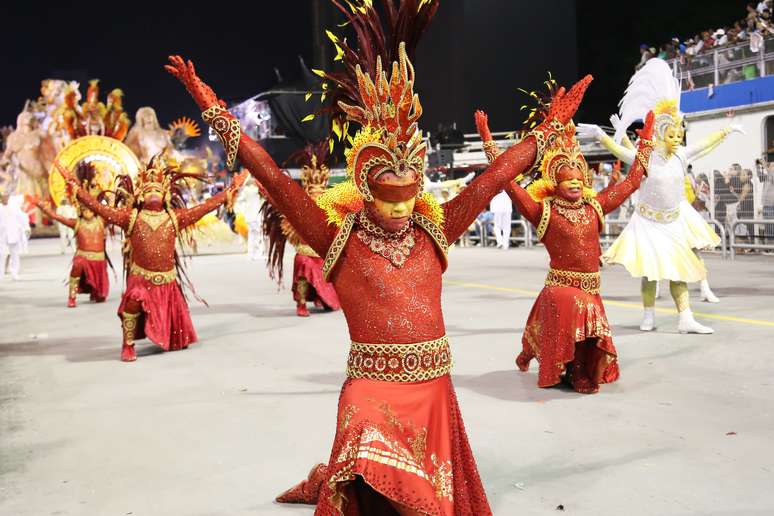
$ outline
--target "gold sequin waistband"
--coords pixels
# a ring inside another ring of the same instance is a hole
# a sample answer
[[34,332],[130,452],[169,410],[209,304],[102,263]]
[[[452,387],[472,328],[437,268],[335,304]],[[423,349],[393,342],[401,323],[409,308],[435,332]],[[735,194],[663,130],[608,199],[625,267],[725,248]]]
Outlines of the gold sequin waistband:
[[143,268],[132,262],[130,269],[130,275],[137,275],[142,277],[155,285],[161,285],[173,282],[175,281],[177,276],[176,269],[174,269],[167,271],[151,271]]
[[445,336],[436,340],[410,344],[368,344],[352,342],[347,365],[347,375],[351,378],[363,378],[394,382],[414,382],[431,380],[447,374],[451,371],[452,363],[451,353],[448,344],[448,338]]
[[93,261],[100,261],[105,260],[105,255],[104,251],[102,252],[97,252],[81,250],[76,250],[75,255],[83,257],[88,260]]
[[658,223],[669,223],[675,221],[679,217],[680,211],[679,206],[669,210],[659,210],[651,207],[645,204],[639,203],[636,209],[639,214],[645,218]]
[[589,294],[596,295],[600,294],[601,276],[599,272],[584,272],[568,271],[550,268],[545,281],[545,286],[570,287],[574,287],[580,289]]

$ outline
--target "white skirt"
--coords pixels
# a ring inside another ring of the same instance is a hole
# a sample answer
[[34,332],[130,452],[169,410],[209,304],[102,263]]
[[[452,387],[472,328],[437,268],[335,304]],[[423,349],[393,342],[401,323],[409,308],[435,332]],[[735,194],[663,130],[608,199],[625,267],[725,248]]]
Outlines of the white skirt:
[[679,217],[670,223],[659,223],[646,218],[635,211],[627,225],[612,245],[603,255],[603,262],[623,264],[633,277],[646,277],[649,281],[665,279],[674,281],[697,282],[706,278],[706,267],[694,250],[713,248],[720,243],[720,239],[713,229],[687,201],[681,201]]

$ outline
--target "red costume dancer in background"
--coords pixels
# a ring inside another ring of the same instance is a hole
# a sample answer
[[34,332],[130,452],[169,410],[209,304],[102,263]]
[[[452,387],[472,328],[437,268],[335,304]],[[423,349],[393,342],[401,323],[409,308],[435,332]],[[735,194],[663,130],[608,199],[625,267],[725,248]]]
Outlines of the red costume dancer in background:
[[77,185],[68,171],[59,168],[60,172],[76,191],[78,199],[108,222],[121,227],[125,231],[124,264],[127,277],[125,290],[118,311],[122,323],[123,337],[121,361],[135,361],[134,340],[147,337],[166,351],[184,349],[197,340],[179,278],[178,271],[186,278],[176,250],[176,238],[182,242],[184,230],[195,223],[206,214],[232,199],[246,176],[236,176],[232,185],[225,191],[192,208],[186,208],[182,193],[187,188],[184,179],[202,177],[181,173],[176,167],[168,165],[158,156],[139,174],[135,186],[129,176],[120,178],[117,204],[124,204],[117,208],[104,205]]
[[[284,216],[268,201],[262,207],[263,232],[269,242],[269,249],[267,263],[270,275],[281,285],[283,274],[283,263],[285,244],[288,240],[296,249],[294,261],[292,290],[298,316],[307,318],[310,314],[307,307],[307,302],[313,302],[315,306],[331,310],[340,310],[340,303],[333,285],[324,278],[323,269],[323,259],[307,244]],[[307,145],[296,158],[303,164],[301,171],[301,184],[308,195],[315,200],[327,190],[330,171],[325,163],[328,153],[328,142],[324,141],[314,145]]]
[[[543,242],[550,256],[550,269],[543,288],[529,315],[522,339],[523,350],[516,359],[519,370],[526,371],[532,358],[537,358],[539,364],[538,387],[548,387],[558,384],[566,367],[570,384],[579,393],[597,393],[600,384],[614,382],[619,376],[616,351],[600,294],[600,252],[599,237],[604,224],[604,215],[614,210],[639,187],[653,146],[651,141],[653,120],[650,115],[642,132],[637,159],[625,180],[598,193],[593,191],[591,173],[575,138],[575,125],[570,121],[561,129],[563,136],[547,147],[539,168],[542,177],[529,185],[526,190],[513,180],[506,190],[522,215],[536,227],[539,240]],[[486,115],[478,111],[476,121],[488,158],[496,155],[496,147],[489,132]],[[552,109],[548,103],[535,111],[534,117],[540,120],[545,109]]]
[[[72,203],[78,211],[78,217],[73,219],[60,216],[53,209],[49,203],[41,204],[35,203],[49,218],[74,229],[76,240],[76,250],[73,260],[69,278],[68,300],[67,307],[76,307],[76,297],[78,293],[89,293],[91,301],[99,303],[105,301],[109,292],[109,282],[105,250],[106,226],[103,220],[87,207],[82,207],[73,194]],[[76,178],[81,187],[87,190],[96,198],[101,194],[95,179],[96,171],[90,163],[80,162],[76,171]]]
[[[412,48],[438,5],[435,1],[403,0],[398,6],[387,0],[383,9],[391,27],[384,28],[372,5],[343,7],[360,41],[356,52],[342,39],[335,39],[348,73],[323,75],[335,84],[333,129],[348,133],[341,117],[361,125],[346,153],[349,180],[329,190],[315,202],[278,167],[262,147],[240,131],[239,124],[213,92],[196,74],[193,64],[175,56],[168,68],[187,88],[225,145],[229,159],[238,158],[267,189],[272,201],[315,252],[325,257],[323,270],[336,287],[352,338],[345,382],[340,395],[335,439],[328,464],[315,467],[307,480],[279,497],[280,501],[317,503],[316,514],[486,515],[491,513],[468,441],[450,376],[451,358],[441,308],[442,273],[446,267],[448,243],[456,241],[496,193],[540,158],[546,142],[558,136],[554,127],[567,124],[585,91],[585,80],[554,105],[556,118],[536,128],[523,142],[512,147],[456,197],[442,206],[421,191],[426,148],[417,124],[422,110],[417,96],[413,94],[414,71],[407,54]],[[393,63],[384,71],[382,63]]]

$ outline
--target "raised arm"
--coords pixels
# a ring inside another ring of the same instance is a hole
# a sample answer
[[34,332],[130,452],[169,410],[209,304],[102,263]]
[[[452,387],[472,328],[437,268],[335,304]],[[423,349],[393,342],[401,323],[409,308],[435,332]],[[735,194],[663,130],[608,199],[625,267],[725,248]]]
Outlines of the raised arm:
[[712,151],[730,135],[735,132],[745,133],[739,124],[733,124],[728,127],[710,134],[710,135],[696,143],[686,146],[684,151],[687,161],[691,162],[702,157]]
[[[453,242],[465,231],[496,194],[505,189],[511,181],[538,165],[542,157],[544,149],[563,132],[575,113],[592,78],[589,74],[577,83],[566,94],[564,87],[560,88],[551,100],[549,108],[544,120],[519,143],[512,146],[493,160],[489,168],[474,180],[455,198],[444,204],[445,223],[444,232],[448,241]],[[488,126],[488,121],[485,113],[479,111],[476,115],[476,123],[483,140],[488,157],[494,157],[496,153]]]
[[203,113],[203,118],[217,133],[226,150],[228,166],[232,165],[237,157],[250,172],[264,187],[269,194],[275,207],[281,212],[298,231],[302,238],[321,256],[325,255],[335,235],[335,228],[329,225],[324,211],[308,196],[301,186],[281,171],[275,162],[261,146],[241,131],[238,120],[225,109],[225,103],[218,99],[213,90],[198,77],[191,61],[185,62],[180,56],[171,56],[165,68],[184,85]]
[[41,202],[34,201],[33,204],[38,208],[48,217],[53,220],[71,228],[75,228],[78,219],[64,217],[56,213],[53,209],[50,203],[47,201],[41,203]]
[[654,122],[654,117],[651,111],[646,118],[644,127],[638,133],[640,137],[635,159],[626,178],[622,181],[618,182],[598,193],[596,198],[605,214],[612,212],[616,209],[635,191],[639,188],[642,178],[647,172],[647,167],[653,147],[652,137]]
[[234,177],[232,184],[225,190],[211,197],[198,205],[188,208],[179,209],[175,211],[179,226],[183,228],[194,224],[203,217],[226,202],[230,206],[246,178],[246,172],[242,172]]
[[592,124],[578,124],[578,134],[583,137],[589,137],[594,138],[598,141],[610,152],[618,159],[629,165],[633,163],[636,155],[636,150],[628,139],[620,144],[617,143],[601,129],[598,125]]
[[540,221],[542,214],[542,204],[535,201],[521,185],[516,181],[511,181],[506,188],[506,192],[517,207],[520,214],[530,222],[533,226],[537,227]]
[[[520,176],[507,184],[505,190],[521,214],[534,225],[537,225],[542,211],[542,205],[533,200],[525,190],[519,183],[521,176]],[[495,161],[501,154],[491,136],[491,132],[489,131],[487,115],[481,111],[477,111],[475,115],[477,128],[481,137],[487,160],[491,163]]]
[[96,214],[103,218],[107,222],[119,226],[123,229],[127,229],[129,224],[131,212],[130,208],[119,209],[113,208],[102,203],[88,193],[85,189],[81,188],[74,176],[55,161],[55,166],[66,181],[76,193],[78,199]]

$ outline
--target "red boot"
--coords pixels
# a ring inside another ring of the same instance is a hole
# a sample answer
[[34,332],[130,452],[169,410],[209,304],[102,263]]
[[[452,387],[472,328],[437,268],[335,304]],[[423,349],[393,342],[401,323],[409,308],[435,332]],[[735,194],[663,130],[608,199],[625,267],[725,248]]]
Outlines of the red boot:
[[280,503],[296,503],[313,505],[317,505],[320,488],[326,477],[327,471],[327,465],[323,464],[318,464],[312,468],[307,479],[281,494],[275,500]]
[[127,362],[131,362],[136,360],[136,355],[134,347],[134,340],[139,317],[140,313],[134,313],[122,312],[122,325],[123,339],[121,356],[121,360]]
[[129,345],[125,343],[122,346],[121,361],[127,362],[131,362],[136,360],[136,355],[134,345]]
[[296,312],[297,316],[302,317],[308,317],[311,315],[310,314],[306,305],[306,303],[298,303],[297,306]]

